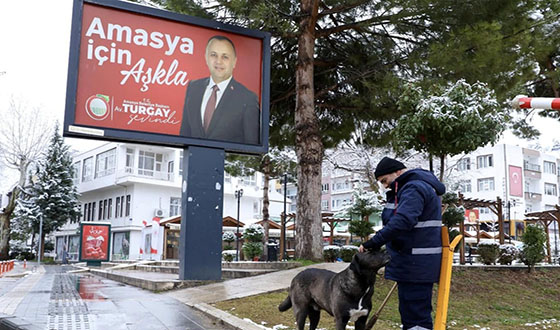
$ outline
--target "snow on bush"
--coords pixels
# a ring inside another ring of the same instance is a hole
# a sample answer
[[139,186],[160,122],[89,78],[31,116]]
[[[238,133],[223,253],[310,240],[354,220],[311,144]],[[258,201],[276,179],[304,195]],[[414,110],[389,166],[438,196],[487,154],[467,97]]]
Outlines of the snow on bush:
[[230,231],[225,231],[222,236],[222,240],[229,243],[234,241],[235,239],[235,235],[234,233]]
[[323,247],[323,256],[325,261],[330,262],[334,262],[340,255],[340,247],[335,245],[328,245]]

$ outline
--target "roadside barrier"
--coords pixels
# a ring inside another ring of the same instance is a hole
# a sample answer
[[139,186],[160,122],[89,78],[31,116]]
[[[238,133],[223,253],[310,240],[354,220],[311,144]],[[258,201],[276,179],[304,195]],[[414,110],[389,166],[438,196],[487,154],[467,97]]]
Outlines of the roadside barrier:
[[1,276],[5,273],[11,271],[14,267],[14,261],[16,260],[9,260],[7,261],[0,261],[0,276]]

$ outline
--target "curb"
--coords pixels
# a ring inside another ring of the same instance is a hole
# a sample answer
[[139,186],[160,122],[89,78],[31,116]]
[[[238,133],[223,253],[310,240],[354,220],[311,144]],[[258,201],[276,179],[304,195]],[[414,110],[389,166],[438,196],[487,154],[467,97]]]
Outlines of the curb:
[[216,308],[210,305],[205,303],[191,304],[187,303],[186,305],[193,308],[218,322],[226,326],[231,330],[263,330],[263,328],[258,326],[253,323],[246,321],[224,311]]
[[0,314],[0,330],[40,330],[44,328],[36,326],[24,319],[11,315],[4,314]]

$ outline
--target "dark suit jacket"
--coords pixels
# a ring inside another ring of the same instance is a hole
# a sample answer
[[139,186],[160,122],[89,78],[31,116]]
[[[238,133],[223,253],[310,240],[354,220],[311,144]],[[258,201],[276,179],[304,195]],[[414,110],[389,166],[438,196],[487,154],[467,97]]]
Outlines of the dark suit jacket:
[[205,78],[196,80],[190,82],[187,89],[180,134],[181,136],[225,141],[241,143],[258,144],[260,135],[260,113],[258,99],[255,93],[249,90],[240,83],[232,79],[223,94],[217,107],[214,112],[207,133],[203,128],[201,116],[201,105],[205,89],[209,83],[209,78]]

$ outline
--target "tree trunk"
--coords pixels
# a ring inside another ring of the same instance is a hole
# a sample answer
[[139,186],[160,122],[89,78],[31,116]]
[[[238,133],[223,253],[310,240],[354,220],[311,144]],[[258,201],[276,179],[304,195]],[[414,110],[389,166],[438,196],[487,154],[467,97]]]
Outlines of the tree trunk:
[[10,228],[10,219],[14,211],[16,203],[20,190],[18,185],[12,189],[9,199],[8,203],[4,209],[2,214],[0,214],[0,260],[5,260],[9,259],[9,250]]
[[267,246],[269,238],[269,224],[268,222],[270,217],[269,214],[269,203],[270,205],[269,196],[269,191],[270,169],[270,160],[267,154],[264,157],[264,167],[263,165],[264,173],[263,200],[262,212],[264,224],[263,223],[264,231],[264,247],[263,251],[264,260],[268,260],[268,250]]
[[443,182],[444,174],[445,159],[445,155],[441,155],[440,158],[440,171],[439,179],[442,183]]
[[315,29],[318,13],[318,0],[301,0],[302,17],[299,29],[301,34],[298,39],[298,56],[296,74],[296,109],[295,113],[296,151],[298,159],[298,165],[297,169],[298,179],[297,211],[296,258],[322,260],[322,235],[320,205],[321,191],[321,165],[323,149],[318,119],[314,107],[314,63]]
[[433,173],[434,173],[433,164],[433,155],[431,154],[430,153],[428,157],[429,159],[429,171]]

